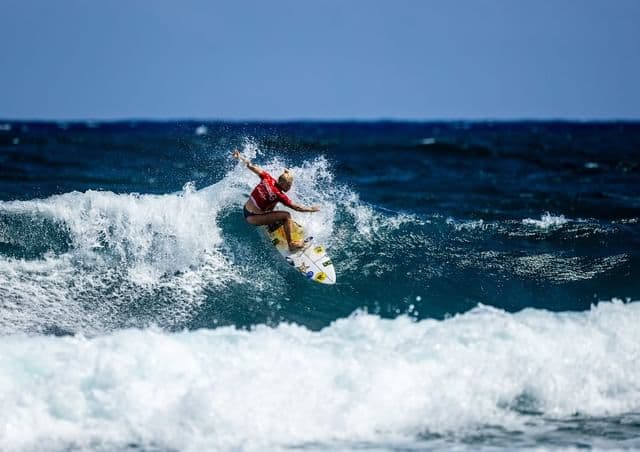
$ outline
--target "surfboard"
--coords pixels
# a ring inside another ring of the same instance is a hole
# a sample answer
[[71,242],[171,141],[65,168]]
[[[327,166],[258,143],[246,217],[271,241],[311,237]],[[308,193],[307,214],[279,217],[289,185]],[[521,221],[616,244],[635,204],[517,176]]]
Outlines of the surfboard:
[[312,237],[306,237],[302,226],[294,221],[291,234],[293,240],[300,240],[304,242],[304,248],[291,252],[288,247],[283,225],[279,223],[262,227],[263,231],[279,253],[286,261],[306,278],[317,283],[324,284],[336,284],[336,275],[334,266],[331,260],[327,254],[323,245],[316,243]]

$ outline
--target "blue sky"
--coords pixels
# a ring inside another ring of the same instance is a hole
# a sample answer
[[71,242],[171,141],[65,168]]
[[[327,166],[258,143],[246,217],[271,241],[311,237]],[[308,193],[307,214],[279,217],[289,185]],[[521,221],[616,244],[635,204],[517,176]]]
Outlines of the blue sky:
[[212,119],[551,119],[640,119],[640,0],[430,0],[227,1],[103,0],[0,0],[2,57],[0,61],[0,118],[37,119],[205,118]]

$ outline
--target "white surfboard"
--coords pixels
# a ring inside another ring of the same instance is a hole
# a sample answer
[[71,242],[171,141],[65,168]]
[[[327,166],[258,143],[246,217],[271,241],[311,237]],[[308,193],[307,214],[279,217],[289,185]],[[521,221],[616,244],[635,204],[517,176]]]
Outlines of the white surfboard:
[[335,269],[331,260],[326,253],[323,245],[315,243],[312,237],[305,237],[304,228],[294,221],[291,233],[292,239],[304,241],[305,245],[301,250],[290,252],[284,230],[284,226],[280,225],[275,225],[263,226],[262,229],[272,243],[288,263],[307,278],[315,282],[323,284],[335,284],[336,280],[336,276]]

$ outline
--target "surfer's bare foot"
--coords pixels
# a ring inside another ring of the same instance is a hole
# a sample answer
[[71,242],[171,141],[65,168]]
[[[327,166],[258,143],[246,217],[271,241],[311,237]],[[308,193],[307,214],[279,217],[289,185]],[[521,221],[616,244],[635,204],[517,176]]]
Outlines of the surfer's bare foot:
[[296,240],[298,241],[291,241],[289,244],[289,250],[292,251],[300,250],[300,249],[304,248],[304,244],[302,241]]

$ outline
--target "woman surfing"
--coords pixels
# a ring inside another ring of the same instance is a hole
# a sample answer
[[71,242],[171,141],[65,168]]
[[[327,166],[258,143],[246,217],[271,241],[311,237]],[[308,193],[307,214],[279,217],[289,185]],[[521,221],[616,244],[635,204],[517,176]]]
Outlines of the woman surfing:
[[292,220],[289,212],[272,210],[279,201],[291,209],[301,212],[316,212],[320,210],[318,206],[307,207],[296,204],[284,193],[291,189],[293,181],[293,174],[286,168],[276,181],[269,173],[253,163],[236,149],[232,152],[233,157],[246,164],[247,168],[259,176],[261,180],[252,191],[250,196],[243,208],[244,217],[249,224],[256,225],[267,225],[279,222],[283,223],[287,242],[290,251],[294,251],[304,247],[304,242],[291,239]]

